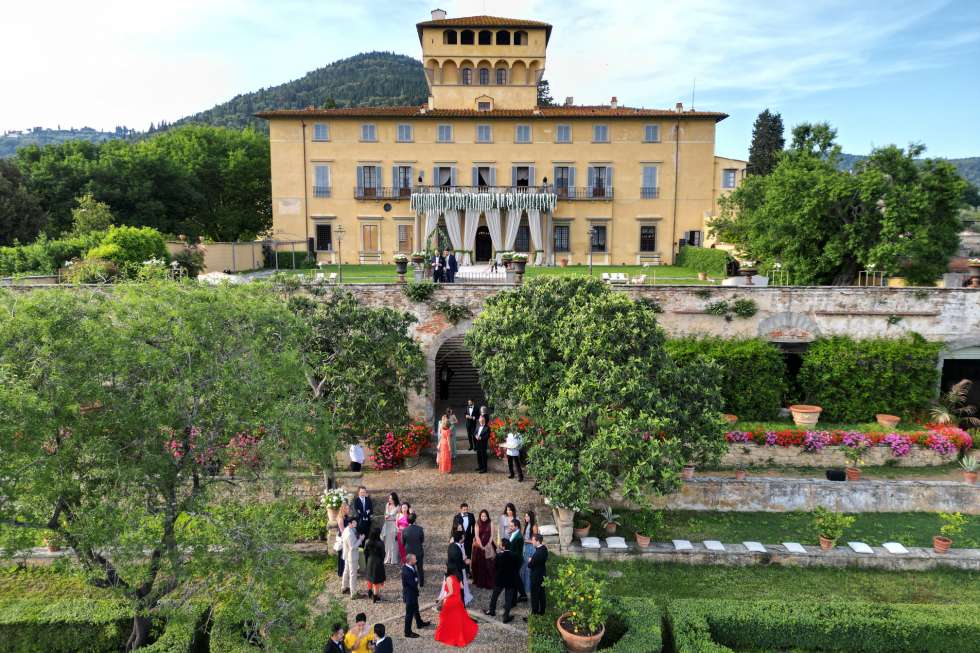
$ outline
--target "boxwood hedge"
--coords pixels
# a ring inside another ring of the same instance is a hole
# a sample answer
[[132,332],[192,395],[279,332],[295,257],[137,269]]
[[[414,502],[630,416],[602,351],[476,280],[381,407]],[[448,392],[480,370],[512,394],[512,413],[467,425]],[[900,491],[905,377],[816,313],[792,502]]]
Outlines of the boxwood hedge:
[[880,338],[858,340],[843,336],[822,338],[812,343],[804,356],[798,379],[799,385],[808,402],[822,407],[821,421],[852,422],[873,422],[877,413],[896,414],[906,419],[926,409],[934,396],[938,380],[937,360],[940,344],[925,341],[920,335],[913,334],[906,337],[894,339]]
[[728,253],[723,250],[690,246],[681,248],[677,258],[676,265],[715,276],[725,276],[728,259]]
[[52,600],[48,598],[0,599],[0,653],[69,653],[79,651],[90,653],[114,653],[121,650],[131,630],[132,620],[131,607],[121,601],[102,599],[82,599],[77,597],[70,600]]
[[[614,600],[612,614],[607,624],[607,632],[599,648],[605,653],[658,653],[662,650],[661,627],[661,609],[657,604],[647,599],[620,597]],[[559,615],[552,610],[543,616],[531,616],[529,622],[528,653],[564,653],[565,649],[555,624]]]
[[738,339],[725,339],[718,337],[689,337],[667,340],[667,351],[683,367],[684,361],[699,358],[713,361],[720,366],[722,373],[721,385],[725,411],[736,415],[742,420],[771,420],[778,416],[786,389],[786,369],[782,354],[776,346],[760,338]]
[[664,621],[664,651],[668,653],[729,653],[734,650],[788,650],[851,653],[975,653],[980,637],[980,610],[975,606],[959,606],[955,609],[939,604],[899,604],[834,601],[819,603],[763,601],[678,600],[666,606]]

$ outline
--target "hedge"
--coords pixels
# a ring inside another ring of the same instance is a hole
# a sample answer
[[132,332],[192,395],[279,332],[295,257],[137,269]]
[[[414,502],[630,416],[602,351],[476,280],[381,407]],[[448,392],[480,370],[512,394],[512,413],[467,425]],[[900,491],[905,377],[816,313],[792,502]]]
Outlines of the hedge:
[[830,601],[823,603],[764,601],[678,600],[666,606],[664,623],[665,653],[725,653],[735,650],[789,650],[852,653],[974,653],[980,638],[980,611],[977,606],[964,605],[954,607],[936,604],[900,604]]
[[724,339],[719,337],[689,338],[667,340],[667,351],[683,369],[684,361],[699,358],[714,361],[722,368],[721,388],[726,412],[737,415],[740,420],[766,421],[777,418],[783,402],[783,396],[786,390],[786,369],[782,354],[776,346],[762,339]]
[[[659,653],[662,649],[661,626],[661,611],[658,605],[648,599],[620,597],[614,600],[611,617],[607,622],[607,631],[599,648],[605,653]],[[564,653],[565,648],[556,628],[557,613],[552,610],[543,616],[531,615],[529,619],[528,653]],[[608,645],[610,639],[616,639],[615,643]]]
[[51,241],[43,236],[31,244],[0,247],[0,275],[9,275],[30,273],[37,274],[52,274],[62,267],[66,261],[83,257],[86,252],[102,243],[105,232],[96,232],[88,234]]
[[203,632],[205,623],[209,616],[210,608],[196,603],[185,608],[173,615],[167,620],[163,631],[152,644],[139,649],[140,653],[207,653],[206,636],[197,637],[199,630]]
[[84,599],[77,597],[69,600],[53,600],[49,598],[9,599],[0,600],[0,653],[68,653],[79,651],[90,653],[116,653],[122,649],[132,629],[132,607],[118,600]]
[[[278,251],[276,255],[278,262],[278,269],[313,269],[317,267],[315,259],[309,256],[306,248],[298,246],[295,252],[295,260],[292,251]],[[266,267],[273,267],[270,260]]]
[[812,343],[804,356],[798,383],[808,402],[822,407],[821,421],[833,422],[873,422],[877,413],[894,414],[907,419],[927,408],[934,396],[938,381],[937,359],[941,344],[927,342],[917,334],[897,339],[882,338],[857,340],[843,336],[822,338]]
[[726,276],[727,272],[728,253],[724,250],[690,246],[686,246],[681,248],[676,261],[676,265],[717,276]]

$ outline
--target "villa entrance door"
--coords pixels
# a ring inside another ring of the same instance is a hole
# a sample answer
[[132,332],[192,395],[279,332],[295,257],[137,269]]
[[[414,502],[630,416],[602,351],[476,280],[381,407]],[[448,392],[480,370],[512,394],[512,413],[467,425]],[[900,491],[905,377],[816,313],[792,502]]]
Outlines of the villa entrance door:
[[490,262],[492,254],[492,240],[487,226],[481,226],[477,229],[474,250],[474,258],[476,262]]

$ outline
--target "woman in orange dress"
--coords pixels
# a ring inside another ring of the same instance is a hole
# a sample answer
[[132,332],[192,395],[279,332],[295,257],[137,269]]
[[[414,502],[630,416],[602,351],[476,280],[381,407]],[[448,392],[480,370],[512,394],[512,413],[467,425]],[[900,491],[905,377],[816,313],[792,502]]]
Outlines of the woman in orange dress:
[[450,438],[452,437],[452,433],[448,417],[444,416],[440,422],[440,433],[437,456],[438,467],[440,472],[446,474],[451,473],[452,469],[452,458]]
[[447,570],[442,590],[443,602],[439,617],[439,622],[435,634],[435,640],[447,645],[464,648],[475,639],[478,631],[478,624],[469,616],[462,599],[462,590],[459,579]]

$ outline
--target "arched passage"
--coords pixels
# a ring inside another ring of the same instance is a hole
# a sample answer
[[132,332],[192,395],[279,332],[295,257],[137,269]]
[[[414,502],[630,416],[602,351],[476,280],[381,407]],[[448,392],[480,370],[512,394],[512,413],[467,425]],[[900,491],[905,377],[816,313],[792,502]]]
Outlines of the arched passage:
[[429,417],[434,424],[436,417],[445,412],[447,407],[452,407],[462,424],[467,399],[472,399],[478,407],[486,403],[486,398],[479,379],[479,375],[464,341],[465,333],[473,323],[468,320],[444,331],[433,343],[428,359],[430,408]]

